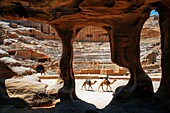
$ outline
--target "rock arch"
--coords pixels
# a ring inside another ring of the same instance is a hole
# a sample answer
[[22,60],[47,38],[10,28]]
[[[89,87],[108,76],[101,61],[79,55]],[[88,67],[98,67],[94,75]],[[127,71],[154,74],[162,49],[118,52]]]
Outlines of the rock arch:
[[[6,2],[6,0],[1,0],[1,7],[0,18],[15,19],[20,19],[24,17],[31,20],[46,22],[55,28],[61,38],[62,42],[63,50],[62,56],[60,62],[61,76],[64,81],[64,86],[59,90],[59,94],[62,101],[67,100],[79,100],[76,95],[75,88],[75,81],[72,63],[73,63],[73,41],[77,34],[79,30],[85,26],[90,25],[96,25],[100,26],[104,28],[109,32],[109,36],[111,48],[111,60],[121,66],[128,68],[131,76],[129,81],[127,85],[117,88],[115,95],[118,98],[134,98],[149,97],[154,95],[153,90],[152,82],[148,75],[146,74],[141,66],[140,59],[140,51],[139,47],[140,35],[141,30],[144,23],[149,16],[149,14],[152,9],[156,9],[160,15],[160,21],[159,21],[161,32],[161,40],[162,60],[161,64],[162,68],[162,77],[161,84],[156,94],[158,98],[170,98],[170,83],[169,85],[170,78],[169,73],[170,75],[170,60],[167,59],[170,57],[170,30],[170,4],[169,0],[126,0],[114,0],[110,6],[106,0],[93,0],[89,2],[87,0],[81,1],[83,0],[73,1],[69,0],[69,2],[62,1],[59,4],[58,1],[46,2],[34,1],[22,2],[22,0],[16,0],[19,2]],[[19,14],[18,10],[22,9],[20,13]]]

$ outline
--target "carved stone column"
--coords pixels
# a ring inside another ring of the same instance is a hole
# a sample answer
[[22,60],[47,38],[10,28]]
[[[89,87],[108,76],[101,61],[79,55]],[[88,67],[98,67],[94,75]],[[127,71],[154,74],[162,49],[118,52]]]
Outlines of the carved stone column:
[[160,86],[156,94],[157,97],[164,98],[170,98],[170,59],[169,61],[170,55],[170,9],[167,7],[163,5],[157,10],[159,13],[159,20],[161,35],[161,42],[162,58],[161,62],[162,70],[162,77],[161,81]]
[[61,101],[64,100],[71,100],[78,99],[75,92],[75,80],[74,76],[72,63],[73,59],[73,36],[74,38],[73,34],[74,34],[72,29],[62,28],[56,27],[57,32],[58,30],[58,34],[61,38],[62,44],[62,56],[60,62],[61,77],[64,81],[64,86],[60,89],[58,93],[60,97]]
[[132,23],[120,24],[113,26],[113,37],[110,38],[114,38],[110,40],[111,45],[111,58],[114,63],[116,63],[121,66],[128,68],[130,72],[130,79],[127,85],[118,87],[115,92],[114,96],[117,97],[123,98],[136,97],[145,97],[153,95],[153,88],[151,79],[149,77],[144,71],[141,66],[140,59],[140,32],[145,21],[146,21],[147,17],[143,17],[139,16],[139,17],[132,19]]

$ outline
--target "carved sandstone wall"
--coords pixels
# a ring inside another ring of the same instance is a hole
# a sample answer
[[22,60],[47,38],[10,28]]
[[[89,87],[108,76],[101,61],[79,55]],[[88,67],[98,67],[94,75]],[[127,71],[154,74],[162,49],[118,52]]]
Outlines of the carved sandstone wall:
[[[60,40],[59,36],[58,35],[58,34],[55,29],[50,26],[50,25],[38,22],[26,21],[22,20],[18,21],[14,20],[5,20],[6,22],[10,22],[11,27],[13,27],[14,28],[18,28],[18,25],[23,25],[21,26],[29,27],[29,29],[21,30],[17,32],[21,35],[22,35],[34,37],[38,39],[42,39],[40,40],[47,39],[52,39],[50,40],[56,39]],[[105,30],[98,27],[92,26],[88,26],[83,29],[79,33],[76,38],[75,41],[87,41],[102,42],[100,41],[104,42],[108,42],[109,40],[108,34]],[[14,23],[15,23],[15,27],[14,27]]]

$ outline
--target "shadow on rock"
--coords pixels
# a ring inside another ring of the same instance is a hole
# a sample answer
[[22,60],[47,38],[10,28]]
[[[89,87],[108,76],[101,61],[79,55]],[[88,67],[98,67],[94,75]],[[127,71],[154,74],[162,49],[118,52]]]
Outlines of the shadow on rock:
[[97,112],[97,108],[93,105],[88,103],[81,100],[65,101],[67,100],[63,101],[57,104],[56,105],[55,110],[56,108],[55,113],[98,113],[100,112]]

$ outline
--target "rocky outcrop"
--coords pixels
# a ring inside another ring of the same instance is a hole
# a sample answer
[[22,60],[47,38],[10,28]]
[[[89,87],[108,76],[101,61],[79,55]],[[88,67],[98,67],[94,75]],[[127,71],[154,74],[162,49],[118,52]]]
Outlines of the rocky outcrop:
[[14,76],[17,76],[17,74],[15,73],[7,66],[2,62],[0,62],[0,68],[1,66],[0,70],[1,74],[0,72],[0,105],[15,105],[15,107],[20,108],[27,106],[28,108],[28,104],[23,100],[18,98],[10,98],[8,95],[7,90],[6,92],[5,80],[8,78],[10,78]]
[[5,63],[6,65],[11,66],[21,66],[21,62],[9,57],[2,57],[4,58],[0,58],[0,61]]
[[0,62],[0,68],[1,66],[0,70],[1,74],[0,72],[0,78],[5,78],[3,79],[10,78],[17,75],[17,74],[12,71],[9,67],[2,62]]
[[35,76],[23,76],[25,77],[15,78],[7,79],[5,83],[6,85],[7,90],[10,97],[15,97],[16,95],[21,98],[25,100],[31,107],[34,106],[34,107],[42,105],[45,103],[51,104],[53,102],[48,98],[47,100],[47,95],[45,99],[45,95],[44,96],[44,100],[41,95],[42,94],[45,94],[46,89],[46,88],[48,85],[44,83],[41,83],[39,78]]
[[26,75],[31,75],[35,73],[36,73],[36,71],[29,67],[17,66],[13,67],[10,68],[16,73],[21,76]]
[[0,50],[0,58],[4,57],[8,57],[9,55],[6,51],[2,50]]
[[64,81],[64,85],[59,91],[60,98],[63,103],[66,100],[79,100],[76,94],[75,89],[75,81],[73,69],[73,41],[81,29],[89,25],[97,26],[104,29],[108,32],[110,41],[111,53],[111,60],[121,66],[129,69],[130,73],[130,79],[127,85],[118,87],[114,95],[116,99],[117,98],[144,98],[154,96],[152,82],[150,78],[144,71],[141,65],[140,60],[140,49],[139,45],[140,39],[140,33],[143,25],[145,21],[149,18],[149,14],[152,9],[156,9],[159,13],[160,22],[159,22],[161,34],[162,66],[162,77],[161,84],[158,91],[155,95],[159,98],[169,99],[170,95],[170,83],[169,85],[170,78],[169,73],[170,75],[170,63],[168,59],[170,56],[170,46],[169,41],[170,35],[169,30],[170,24],[170,2],[167,0],[110,0],[94,0],[90,1],[86,0],[78,0],[58,1],[54,0],[49,2],[50,1],[28,1],[16,0],[15,2],[11,2],[6,0],[1,0],[1,9],[0,14],[1,18],[13,19],[17,19],[26,18],[30,20],[45,22],[51,25],[58,33],[61,38],[63,50],[62,55],[60,62],[61,76]]
[[16,43],[18,41],[14,39],[4,39],[3,42],[5,46],[11,45],[12,43]]

